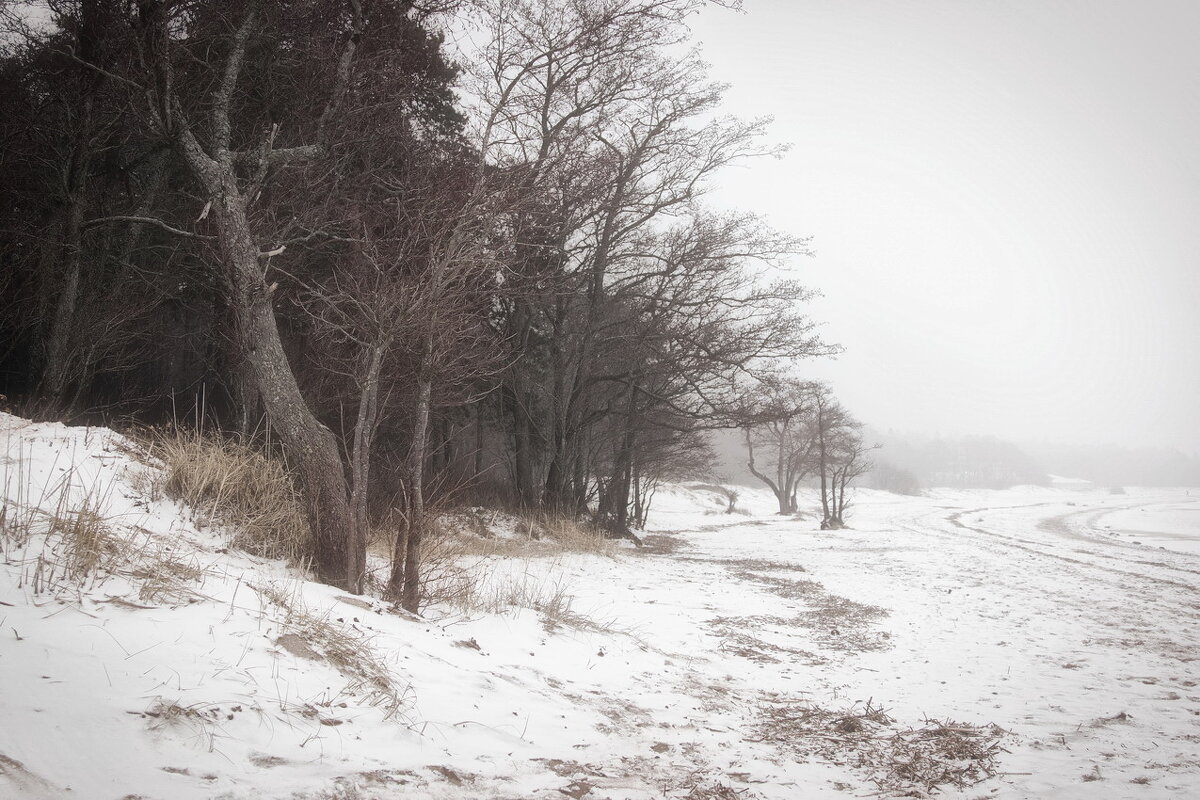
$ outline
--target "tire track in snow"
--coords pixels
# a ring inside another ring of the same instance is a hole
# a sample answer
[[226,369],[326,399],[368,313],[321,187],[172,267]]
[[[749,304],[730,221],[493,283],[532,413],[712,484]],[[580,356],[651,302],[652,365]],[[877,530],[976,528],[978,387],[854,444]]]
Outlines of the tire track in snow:
[[[1138,578],[1160,584],[1196,591],[1196,583],[1162,577],[1128,569],[1116,568],[1056,552],[1045,547],[1046,543],[1004,534],[967,524],[961,521],[964,516],[983,512],[1010,510],[986,507],[959,511],[943,518],[958,529],[965,529],[985,536],[1014,548],[1073,564],[1085,566],[1121,576]],[[1061,520],[1086,512],[1071,512],[1067,514],[1042,520],[1038,524],[1038,528],[1057,535],[1070,536],[1099,547],[1117,546],[1140,547],[1144,546],[1121,543],[1111,543],[1081,535],[1070,531]],[[1125,564],[1144,564],[1178,573],[1188,573],[1200,575],[1200,571],[1155,562],[1135,561],[1093,550],[1072,550],[1076,555],[1081,553]]]
[[[1123,636],[1095,636],[1092,641],[1129,649],[1149,646],[1158,654],[1179,662],[1190,662],[1200,658],[1200,591],[1186,576],[1191,570],[1170,565],[1155,566],[1155,570],[1168,570],[1168,576],[1149,574],[1148,570],[1129,569],[1127,560],[1091,549],[1081,552],[1073,549],[1070,555],[1057,551],[1053,544],[1006,533],[963,522],[962,517],[990,512],[1011,512],[1050,504],[1040,503],[1027,506],[974,508],[944,514],[945,509],[917,517],[927,524],[921,527],[900,523],[903,527],[926,534],[934,532],[963,545],[999,545],[1007,550],[1029,554],[1048,566],[1056,565],[1063,573],[1054,588],[1042,587],[1043,598],[1062,613],[1068,608],[1094,621],[1098,632],[1119,630]],[[1102,593],[1085,588],[1106,583],[1124,598],[1125,602],[1099,601]],[[977,534],[980,538],[965,539],[954,531],[928,524],[935,520]],[[1122,563],[1123,568],[1079,557],[1081,555]],[[1025,582],[1021,574],[1000,577],[1017,584]],[[1110,544],[1100,539],[1086,539],[1096,549]],[[1053,521],[1085,510],[1043,519],[1038,522]],[[1055,535],[1057,530],[1037,525],[1038,529]]]

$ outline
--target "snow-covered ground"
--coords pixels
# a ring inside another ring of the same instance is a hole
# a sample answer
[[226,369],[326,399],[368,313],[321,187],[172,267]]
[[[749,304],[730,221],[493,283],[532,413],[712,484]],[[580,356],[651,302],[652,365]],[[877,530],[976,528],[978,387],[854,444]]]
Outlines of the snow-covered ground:
[[737,503],[750,514],[723,514],[725,499],[702,489],[662,490],[646,547],[602,555],[561,554],[486,564],[488,581],[508,582],[526,602],[500,614],[433,608],[420,620],[303,580],[280,564],[225,550],[224,538],[154,491],[154,468],[138,462],[129,443],[108,432],[0,417],[0,798],[95,798],[771,798],[924,796],[938,773],[981,781],[965,789],[943,782],[938,796],[970,798],[1171,798],[1200,796],[1200,558],[1195,548],[1200,492],[1025,489],[991,492],[934,490],[919,499],[860,491],[847,530],[818,532],[813,519],[776,518],[764,493],[744,489]]

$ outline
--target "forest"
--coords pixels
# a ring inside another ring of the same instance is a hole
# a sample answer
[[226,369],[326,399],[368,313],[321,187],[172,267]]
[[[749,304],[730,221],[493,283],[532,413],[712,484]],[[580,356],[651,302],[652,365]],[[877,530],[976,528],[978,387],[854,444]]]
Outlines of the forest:
[[820,483],[823,525],[839,526],[847,486],[869,463],[860,427],[823,384],[798,379],[798,361],[834,353],[806,312],[812,293],[791,275],[809,240],[773,229],[753,214],[723,210],[707,198],[724,168],[782,153],[763,139],[770,120],[729,116],[686,27],[702,0],[478,0],[415,2],[404,0],[58,0],[0,5],[0,390],[7,407],[32,418],[127,426],[187,426],[279,455],[298,489],[311,535],[311,560],[320,581],[363,592],[370,532],[385,519],[395,523],[386,593],[412,611],[420,604],[421,545],[446,502],[486,502],[580,519],[614,537],[635,536],[659,481],[705,476],[713,467],[707,431],[740,430],[754,474],[773,490],[781,513],[797,512],[796,488],[803,479]]

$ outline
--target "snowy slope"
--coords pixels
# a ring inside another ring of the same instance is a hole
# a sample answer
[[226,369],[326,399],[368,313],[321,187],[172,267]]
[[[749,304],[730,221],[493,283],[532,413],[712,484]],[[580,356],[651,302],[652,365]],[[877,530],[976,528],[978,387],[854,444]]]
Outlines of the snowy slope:
[[[676,487],[660,491],[647,547],[610,556],[567,554],[490,564],[489,581],[507,581],[546,602],[489,614],[434,607],[419,620],[302,579],[281,565],[226,550],[223,537],[189,523],[190,514],[154,493],[154,467],[138,462],[134,446],[109,431],[38,424],[0,415],[0,480],[4,488],[0,610],[0,797],[296,798],[771,798],[875,796],[1172,798],[1200,794],[1200,558],[1183,548],[1166,551],[1107,524],[1105,515],[1169,507],[1177,517],[1198,510],[1184,491],[1124,495],[1036,488],[998,492],[935,491],[920,499],[861,492],[847,531],[818,532],[813,521],[777,518],[763,492],[744,491],[737,504],[751,514],[724,514],[725,499],[707,490]],[[107,542],[90,561],[66,543],[81,533]],[[929,787],[937,768],[978,785]],[[61,574],[99,561],[88,577]]]

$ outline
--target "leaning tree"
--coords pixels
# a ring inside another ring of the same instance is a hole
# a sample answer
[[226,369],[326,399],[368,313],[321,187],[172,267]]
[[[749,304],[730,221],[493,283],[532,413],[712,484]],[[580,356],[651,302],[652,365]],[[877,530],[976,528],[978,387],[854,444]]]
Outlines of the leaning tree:
[[[312,170],[306,174],[329,179],[312,185],[313,195],[338,190],[347,170],[372,166],[357,145],[372,135],[371,122],[390,117],[375,113],[380,106],[435,119],[452,99],[446,87],[451,74],[438,59],[437,42],[424,33],[410,3],[360,0],[294,3],[277,0],[199,4],[161,0],[138,0],[139,71],[126,81],[146,98],[142,121],[173,146],[189,172],[199,199],[197,215],[212,232],[223,291],[233,322],[233,337],[249,381],[299,477],[315,539],[315,564],[320,580],[356,590],[363,588],[363,519],[351,511],[351,490],[338,438],[316,412],[311,397],[306,396],[281,334],[276,291],[289,273],[288,251],[320,238],[354,238],[354,218],[325,220],[322,228],[295,229],[303,214],[277,215],[273,192],[281,173]],[[413,52],[426,58],[411,61]]]

